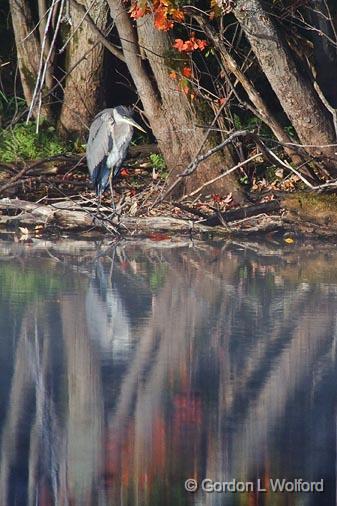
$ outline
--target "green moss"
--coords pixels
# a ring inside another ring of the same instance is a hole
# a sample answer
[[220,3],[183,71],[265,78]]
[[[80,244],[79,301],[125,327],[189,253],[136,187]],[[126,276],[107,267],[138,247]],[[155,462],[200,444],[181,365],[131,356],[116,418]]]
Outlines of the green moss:
[[326,195],[318,194],[312,194],[304,193],[302,194],[300,193],[293,197],[298,199],[299,206],[303,208],[314,210],[319,212],[332,211],[337,212],[337,195],[333,194],[324,194]]
[[288,196],[283,199],[283,204],[286,209],[297,216],[306,221],[325,226],[336,227],[337,225],[337,196],[333,194],[325,195],[301,193],[296,193]]

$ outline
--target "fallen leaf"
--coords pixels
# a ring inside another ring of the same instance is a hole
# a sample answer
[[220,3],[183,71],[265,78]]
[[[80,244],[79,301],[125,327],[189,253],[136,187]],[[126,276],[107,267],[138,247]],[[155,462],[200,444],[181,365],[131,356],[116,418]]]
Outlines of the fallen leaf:
[[165,240],[170,239],[170,236],[166,234],[158,232],[159,233],[153,232],[155,233],[151,233],[147,236],[150,240],[155,241],[161,241]]

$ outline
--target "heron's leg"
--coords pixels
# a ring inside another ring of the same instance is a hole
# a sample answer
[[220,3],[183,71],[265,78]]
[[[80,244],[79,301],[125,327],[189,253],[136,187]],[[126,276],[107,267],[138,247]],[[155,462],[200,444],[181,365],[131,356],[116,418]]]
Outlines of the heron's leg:
[[110,171],[109,180],[110,190],[111,194],[111,198],[112,206],[115,212],[116,209],[114,201],[114,195],[112,182],[113,176],[113,172],[112,170]]
[[99,217],[100,212],[101,204],[102,195],[100,192],[97,198],[97,214]]

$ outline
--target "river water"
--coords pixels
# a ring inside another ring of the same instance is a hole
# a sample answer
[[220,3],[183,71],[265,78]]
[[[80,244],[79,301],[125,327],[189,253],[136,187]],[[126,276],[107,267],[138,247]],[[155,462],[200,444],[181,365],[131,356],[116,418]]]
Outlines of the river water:
[[[336,446],[337,386],[336,353],[337,253],[323,246],[310,247],[231,243],[207,244],[128,243],[117,246],[67,242],[57,243],[0,244],[0,506],[68,506],[181,506],[185,505],[296,506],[332,506],[336,504]],[[196,492],[186,491],[185,487],[197,488]]]

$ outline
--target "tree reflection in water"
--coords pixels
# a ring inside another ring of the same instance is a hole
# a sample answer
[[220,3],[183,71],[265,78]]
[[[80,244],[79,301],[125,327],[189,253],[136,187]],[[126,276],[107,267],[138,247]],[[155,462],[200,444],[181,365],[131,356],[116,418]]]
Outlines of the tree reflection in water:
[[[335,503],[336,321],[337,284],[331,273],[336,272],[337,255],[317,252],[282,251],[277,254],[266,248],[259,252],[232,244],[173,248],[149,248],[131,244],[97,252],[91,249],[85,257],[65,255],[59,261],[39,251],[2,262],[0,266],[0,304],[1,426],[0,503],[4,505],[177,505],[194,504],[217,505],[331,505]],[[207,494],[201,491],[189,495],[184,489],[184,480],[192,477],[198,479],[255,481],[259,477],[264,484],[271,478],[325,480],[325,494],[281,494],[248,492],[237,494]]]

